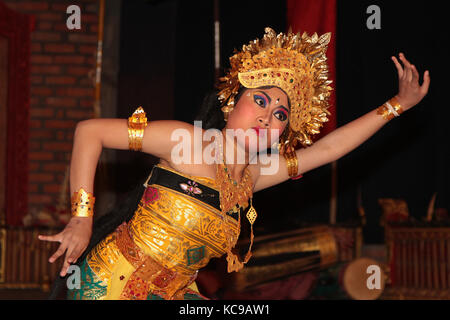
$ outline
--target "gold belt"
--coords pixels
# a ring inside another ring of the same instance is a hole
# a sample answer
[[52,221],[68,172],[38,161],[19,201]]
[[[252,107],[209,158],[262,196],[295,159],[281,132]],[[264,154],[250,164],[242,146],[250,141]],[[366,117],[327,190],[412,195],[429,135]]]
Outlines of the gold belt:
[[189,275],[171,270],[163,266],[149,256],[144,254],[141,248],[136,245],[129,232],[127,224],[125,222],[116,229],[116,244],[123,255],[127,260],[135,269],[124,288],[119,299],[130,300],[145,300],[150,292],[159,295],[165,299],[183,299],[188,286],[196,280],[197,272]]

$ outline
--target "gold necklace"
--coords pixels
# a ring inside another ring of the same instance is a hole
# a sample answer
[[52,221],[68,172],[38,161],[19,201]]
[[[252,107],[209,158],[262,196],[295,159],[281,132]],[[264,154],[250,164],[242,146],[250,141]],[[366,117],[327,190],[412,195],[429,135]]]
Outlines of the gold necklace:
[[231,178],[229,174],[228,169],[225,164],[217,164],[216,181],[218,185],[220,192],[220,203],[222,212],[227,212],[237,205],[241,207],[245,207],[248,203],[248,199],[252,197],[252,187],[250,174],[248,168],[245,169],[240,183],[238,183]]
[[[252,188],[253,186],[249,169],[246,167],[239,183],[238,183],[232,178],[230,174],[224,158],[222,145],[221,142],[219,148],[220,152],[220,156],[217,160],[216,177],[216,184],[219,188],[220,200],[220,205],[224,222],[227,216],[227,212],[233,209],[233,210],[238,212],[238,218],[239,230],[235,239],[229,231],[229,228],[225,225],[223,226],[228,242],[227,254],[228,272],[237,271],[243,268],[244,264],[248,262],[252,254],[251,251],[254,237],[253,232],[253,224],[257,216],[256,210],[252,207]],[[249,198],[250,200],[250,208],[248,211],[246,216],[251,225],[251,240],[249,249],[243,262],[240,262],[238,258],[231,250],[235,245],[239,236],[240,230],[240,207],[245,207],[248,203]]]

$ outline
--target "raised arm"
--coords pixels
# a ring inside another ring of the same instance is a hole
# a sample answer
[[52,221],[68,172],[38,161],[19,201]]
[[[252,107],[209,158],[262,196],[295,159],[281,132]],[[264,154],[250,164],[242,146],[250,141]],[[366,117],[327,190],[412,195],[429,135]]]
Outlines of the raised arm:
[[[355,149],[382,128],[388,121],[377,113],[378,108],[371,111],[357,119],[335,130],[318,141],[315,146],[324,150],[327,150],[328,156],[319,163],[319,166],[336,160],[342,157]],[[392,57],[398,72],[399,82],[399,92],[395,97],[405,112],[420,102],[427,93],[429,88],[430,80],[428,70],[424,74],[424,80],[422,86],[419,85],[419,75],[416,68],[407,60],[403,54],[400,54],[400,58],[403,63],[404,67],[402,67],[396,58]],[[302,152],[298,152],[300,158]],[[314,163],[313,165],[309,167],[316,167]]]
[[[375,109],[345,125],[340,127],[314,143],[312,146],[302,149],[296,151],[298,162],[298,173],[302,174],[313,169],[332,162],[344,156],[356,148],[372,136],[388,122],[381,115],[377,114],[377,109]],[[403,67],[394,56],[392,59],[398,71],[399,83],[399,92],[395,97],[405,112],[420,102],[427,93],[431,79],[427,70],[424,74],[423,84],[419,86],[419,74],[416,68],[400,52],[400,59],[403,64]],[[281,156],[278,174],[273,175],[259,176],[255,184],[255,192],[285,181],[289,178],[285,159]]]

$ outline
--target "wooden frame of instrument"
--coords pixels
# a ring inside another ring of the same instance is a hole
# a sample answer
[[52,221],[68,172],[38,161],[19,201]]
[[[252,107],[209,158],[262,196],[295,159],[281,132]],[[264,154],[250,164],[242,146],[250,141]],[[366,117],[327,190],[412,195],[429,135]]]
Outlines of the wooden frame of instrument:
[[418,299],[450,299],[450,228],[446,227],[394,227],[386,226],[386,241],[388,252],[388,260],[391,268],[390,272],[391,284],[388,288],[384,296],[387,298]]

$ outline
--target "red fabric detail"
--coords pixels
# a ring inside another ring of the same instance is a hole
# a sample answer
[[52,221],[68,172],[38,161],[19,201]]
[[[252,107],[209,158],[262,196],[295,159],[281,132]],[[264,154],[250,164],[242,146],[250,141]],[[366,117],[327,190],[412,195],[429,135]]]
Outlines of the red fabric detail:
[[12,226],[22,226],[22,218],[26,215],[28,208],[28,155],[30,91],[30,66],[31,44],[31,33],[35,26],[35,17],[13,11],[0,1],[0,35],[8,39],[8,84],[7,117],[8,121],[7,132],[7,149],[6,168],[0,168],[6,172],[6,224]]
[[152,282],[152,283],[160,288],[164,288],[176,277],[176,273],[169,270],[163,270]]
[[151,204],[159,199],[159,190],[155,188],[151,187],[147,187],[147,188],[145,191],[143,201],[145,205]]
[[[287,10],[288,30],[290,26],[293,32],[299,32],[303,33],[305,31],[310,35],[316,32],[319,36],[330,31],[332,35],[328,48],[327,53],[329,72],[329,79],[333,81],[331,85],[335,90],[336,86],[336,0],[287,0]],[[336,92],[334,89],[329,99],[330,106],[328,110],[331,114],[329,117],[329,121],[325,123],[321,130],[321,133],[313,136],[313,141],[317,140],[336,129]]]
[[121,294],[121,299],[134,300],[145,300],[148,294],[149,290],[149,286],[147,282],[140,278],[136,276],[132,275],[128,281],[126,286],[124,289]]

